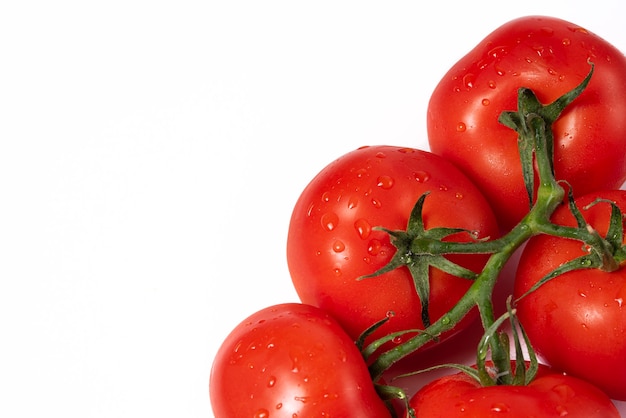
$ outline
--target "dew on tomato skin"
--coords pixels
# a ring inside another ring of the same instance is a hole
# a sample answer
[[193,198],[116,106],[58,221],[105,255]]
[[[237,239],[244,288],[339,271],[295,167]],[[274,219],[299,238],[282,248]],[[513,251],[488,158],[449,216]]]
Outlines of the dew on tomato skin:
[[558,405],[556,408],[556,411],[561,417],[569,415],[569,412],[566,407],[562,405]]
[[354,196],[351,196],[348,200],[348,207],[349,209],[353,209],[357,207],[359,199]]
[[263,408],[260,408],[262,409],[257,410],[254,415],[254,418],[267,418],[271,415],[269,415],[269,411]]
[[563,46],[570,46],[571,44],[571,40],[568,38],[563,38],[561,42]]
[[456,127],[457,132],[465,132],[466,130],[466,124],[463,122],[459,122]]
[[462,80],[463,84],[468,90],[473,88],[474,84],[474,78],[475,78],[474,74],[470,73],[466,73],[468,74],[464,75]]
[[333,212],[329,212],[322,215],[321,220],[322,227],[327,231],[332,231],[337,227],[338,221],[339,220],[337,215]]
[[621,298],[616,298],[614,299],[617,303],[619,308],[621,308],[623,303],[623,299]]
[[421,183],[423,183],[427,182],[430,178],[430,174],[424,171],[418,171],[414,173],[414,176],[415,180]]
[[565,401],[573,398],[576,394],[574,390],[570,385],[563,383],[561,384],[555,385],[551,390],[557,394],[560,398],[561,399]]
[[491,407],[491,411],[496,412],[505,412],[505,413],[510,411],[510,406],[504,403],[494,403]]
[[381,188],[386,190],[391,189],[394,185],[394,180],[393,178],[389,176],[384,175],[377,178],[377,186]]
[[354,222],[354,226],[356,230],[357,233],[361,239],[367,239],[370,235],[372,230],[372,226],[364,219],[363,218],[359,218]]
[[369,255],[375,256],[380,254],[382,247],[382,242],[376,239],[372,239],[368,244],[367,251]]
[[337,277],[342,275],[341,269],[337,268],[335,268],[334,270],[333,268],[333,272],[336,277],[337,275]]
[[415,152],[415,149],[411,148],[402,147],[404,148],[398,148],[398,152],[406,154],[413,153]]
[[329,202],[330,200],[330,193],[328,192],[324,192],[321,197],[321,200],[324,202]]
[[375,156],[378,158],[386,158],[386,154],[383,152],[377,152]]
[[460,200],[463,199],[463,194],[459,192],[458,191],[455,195],[456,198]]
[[381,208],[382,206],[382,202],[381,204],[380,200],[372,198],[371,201],[372,205],[376,208]]
[[338,240],[336,240],[333,244],[333,246],[332,247],[334,252],[339,253],[344,251],[345,249],[345,245],[342,241]]
[[581,27],[575,26],[571,26],[567,28],[573,32],[583,33],[584,34],[588,34],[588,31],[585,29]]
[[267,387],[270,388],[274,387],[276,383],[276,379],[277,380],[275,376],[270,376],[267,383]]
[[552,36],[554,33],[554,29],[550,27],[542,27],[540,30],[543,35]]
[[490,104],[490,100],[486,98],[484,98],[483,100],[482,98],[481,104],[484,106],[488,106]]

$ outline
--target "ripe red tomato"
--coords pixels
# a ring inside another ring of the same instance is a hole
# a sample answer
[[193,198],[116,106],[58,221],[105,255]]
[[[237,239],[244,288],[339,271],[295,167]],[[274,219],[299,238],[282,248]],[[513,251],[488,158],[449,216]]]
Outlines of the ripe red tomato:
[[[529,336],[535,350],[548,363],[558,369],[591,382],[615,399],[626,400],[626,303],[626,268],[610,273],[595,269],[576,270],[554,278],[520,300],[518,304],[518,316]],[[528,242],[520,258],[514,286],[514,294],[516,298],[523,294],[543,277],[564,263],[586,254],[581,241],[541,235],[533,238]],[[611,210],[609,203],[601,203],[581,212],[588,223],[604,237],[608,227]],[[581,208],[600,196],[616,202],[622,211],[626,211],[626,191],[618,190],[588,194],[575,200]],[[575,226],[576,222],[567,207],[563,206],[554,213],[553,221],[558,224]]]
[[[486,200],[472,183],[451,163],[431,153],[415,149],[390,146],[369,146],[347,153],[324,168],[307,186],[299,198],[293,211],[288,233],[287,252],[288,264],[294,285],[302,302],[320,307],[333,315],[354,339],[374,323],[384,318],[391,312],[396,314],[370,338],[381,337],[395,331],[424,328],[420,313],[421,306],[408,268],[402,267],[373,278],[358,280],[361,276],[372,274],[387,264],[396,251],[387,233],[373,228],[381,225],[390,230],[406,230],[410,213],[421,195],[428,192],[423,209],[425,229],[442,226],[476,231],[476,237],[497,237],[498,229],[494,216]],[[448,311],[467,290],[472,282],[431,268],[429,313],[433,322]],[[456,262],[476,272],[481,270],[486,260],[485,255],[466,255],[453,258]],[[460,233],[449,239],[469,240],[468,234]],[[468,315],[456,330],[468,326],[472,315]]]
[[450,69],[437,86],[430,99],[427,115],[429,141],[431,150],[455,163],[477,184],[489,201],[503,229],[509,230],[528,212],[529,204],[523,179],[515,132],[499,123],[498,118],[501,111],[517,110],[517,90],[521,87],[531,88],[543,104],[550,103],[582,82],[590,70],[589,59],[596,65],[588,87],[562,114],[553,126],[556,179],[569,181],[579,194],[604,189],[618,189],[626,179],[626,80],[626,59],[620,51],[601,38],[579,26],[556,18],[532,16],[517,19],[503,25],[490,34]]
[[390,413],[375,391],[365,363],[356,346],[334,319],[320,309],[303,304],[287,303],[266,308],[253,314],[238,325],[228,336],[219,349],[214,361],[209,382],[210,397],[214,415],[220,418],[232,418],[251,417],[255,418],[332,417],[347,417],[352,416],[377,418],[390,417]]
[[479,382],[462,372],[440,378],[426,385],[411,398],[410,404],[415,410],[417,418],[484,418],[505,416],[512,418],[545,417],[594,418],[620,418],[619,412],[606,394],[586,381],[552,371],[545,366],[540,366],[538,374],[530,384],[525,386],[502,385],[482,387]]

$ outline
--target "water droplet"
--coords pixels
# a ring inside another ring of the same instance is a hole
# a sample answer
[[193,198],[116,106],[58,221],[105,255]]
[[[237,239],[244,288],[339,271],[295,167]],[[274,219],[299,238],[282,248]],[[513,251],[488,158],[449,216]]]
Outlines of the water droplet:
[[542,34],[549,36],[552,36],[554,33],[554,29],[550,27],[542,27],[540,30]]
[[342,273],[341,270],[342,269],[336,268],[332,270],[334,271],[332,272],[336,275],[334,276],[341,276]]
[[354,209],[358,204],[358,198],[354,196],[351,196],[348,200],[348,208],[350,209]]
[[623,302],[623,298],[615,298],[614,300],[617,302],[619,308],[620,307],[621,309]]
[[371,224],[370,226],[369,222],[362,218],[359,218],[361,219],[357,219],[354,223],[354,226],[358,234],[361,239],[367,239],[371,233],[372,229]]
[[447,191],[448,189],[448,187],[447,186],[442,184],[442,185],[439,186],[439,190],[442,191]]
[[467,73],[463,78],[463,84],[467,89],[471,89],[474,85],[474,74],[470,73]]
[[333,244],[333,246],[332,247],[334,252],[339,253],[344,251],[345,249],[345,245],[342,241],[338,240],[336,240]]
[[334,230],[337,226],[338,222],[338,217],[335,213],[331,212],[322,215],[321,220],[322,227],[329,232]]
[[281,403],[277,403],[275,407],[277,410],[281,409],[283,406],[283,404]]
[[391,318],[395,316],[395,312],[391,310],[390,310],[386,312],[386,316],[387,318]]
[[467,406],[466,406],[465,402],[460,402],[456,404],[455,403],[455,407],[461,412],[465,412]]
[[455,195],[456,198],[460,200],[461,199],[463,199],[463,194],[459,192],[458,191]]
[[394,180],[392,177],[388,176],[380,176],[377,180],[377,186],[383,189],[390,189],[392,188],[394,184]]
[[368,254],[375,256],[379,254],[382,248],[382,244],[379,240],[375,239],[374,239],[369,242],[367,250]]
[[372,201],[371,202],[374,207],[378,208],[382,207],[382,202],[381,204],[380,200],[374,198],[370,200]]
[[398,152],[406,154],[414,153],[415,151],[416,150],[412,148],[408,148],[404,147],[406,148],[400,148],[399,147]]
[[483,106],[488,106],[490,104],[490,100],[486,98],[484,98],[481,102]]
[[274,376],[270,376],[267,383],[267,387],[270,388],[274,387],[276,383],[276,377]]
[[386,154],[382,152],[377,152],[375,156],[378,158],[386,158]]
[[395,336],[397,337],[392,338],[392,342],[395,344],[401,344],[403,340],[404,339],[400,336]]
[[267,344],[266,347],[267,349],[271,349],[275,348],[275,344],[271,342]]
[[502,76],[504,76],[506,73],[506,71],[500,67],[496,65],[495,67],[494,65],[494,70],[495,70],[497,75]]
[[459,122],[456,127],[457,132],[464,132],[466,131],[466,127],[465,123],[461,122]]
[[581,27],[575,26],[571,26],[573,27],[568,27],[569,30],[573,32],[583,33],[584,34],[588,34],[588,31],[585,29]]
[[562,45],[567,46],[571,45],[571,40],[568,38],[563,38],[562,41]]
[[356,173],[357,178],[360,178],[367,174],[367,170],[363,168],[361,169],[356,170],[355,175]]
[[494,89],[496,88],[496,84],[495,81],[491,80],[488,82],[488,86],[490,89]]
[[550,75],[555,75],[558,73],[552,68],[548,68],[547,70]]
[[571,386],[566,384],[559,384],[550,389],[554,392],[563,400],[568,400],[574,398],[575,394],[575,392]]
[[500,58],[505,55],[508,52],[506,47],[504,46],[499,46],[491,49],[488,53],[488,55],[494,58]]
[[330,200],[330,193],[328,192],[324,192],[321,197],[322,201],[325,202],[329,202]]
[[294,400],[299,402],[306,403],[310,400],[310,397],[304,396],[294,396]]
[[587,295],[584,291],[580,290],[578,290],[579,297],[580,296],[584,298],[588,297],[587,296]]
[[450,324],[451,320],[448,316],[444,316],[443,318],[442,316],[441,322],[442,320],[442,324],[446,325]]
[[254,415],[254,418],[268,418],[269,416],[269,411],[263,408],[257,410]]
[[491,407],[491,411],[496,412],[508,412],[510,409],[509,405],[502,403],[494,403]]
[[418,171],[414,173],[414,176],[415,180],[421,183],[424,183],[429,180],[430,176],[430,174],[424,171]]
[[569,415],[569,413],[566,407],[562,405],[557,405],[556,410],[559,415],[559,416],[563,417]]

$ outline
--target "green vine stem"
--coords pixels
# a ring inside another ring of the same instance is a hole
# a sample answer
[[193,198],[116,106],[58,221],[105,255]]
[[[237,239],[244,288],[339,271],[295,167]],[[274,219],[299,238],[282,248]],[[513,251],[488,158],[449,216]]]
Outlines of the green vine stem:
[[[518,110],[514,112],[503,112],[500,118],[501,123],[517,131],[518,135],[518,146],[523,167],[523,172],[530,203],[530,209],[527,215],[508,233],[494,240],[463,242],[441,241],[447,230],[438,231],[415,228],[414,225],[422,226],[421,220],[410,220],[407,232],[397,231],[388,231],[398,250],[390,265],[367,277],[374,277],[389,270],[419,259],[433,260],[454,253],[461,254],[480,253],[491,254],[482,271],[473,277],[473,282],[467,292],[450,311],[405,342],[381,353],[369,366],[371,376],[375,382],[394,364],[445,332],[454,328],[473,307],[477,306],[483,327],[486,331],[494,325],[495,319],[492,294],[500,273],[509,259],[531,237],[538,234],[546,234],[579,240],[589,247],[595,255],[594,262],[584,263],[569,268],[597,267],[612,270],[618,267],[613,255],[617,253],[624,254],[623,249],[610,245],[595,231],[579,221],[578,227],[568,227],[551,223],[550,218],[555,209],[566,200],[565,190],[555,177],[553,166],[553,142],[552,125],[564,109],[580,95],[587,85],[593,73],[593,64],[590,72],[580,85],[548,105],[542,105],[531,90],[523,88],[518,91]],[[492,361],[497,369],[503,370],[510,367],[508,348],[493,339],[490,348]],[[421,205],[426,196],[422,196],[413,212],[421,217]],[[454,275],[457,270],[442,263],[438,264],[446,271]],[[570,206],[578,220],[583,219],[571,202]],[[535,164],[539,184],[534,183]],[[424,278],[413,278],[416,283]]]

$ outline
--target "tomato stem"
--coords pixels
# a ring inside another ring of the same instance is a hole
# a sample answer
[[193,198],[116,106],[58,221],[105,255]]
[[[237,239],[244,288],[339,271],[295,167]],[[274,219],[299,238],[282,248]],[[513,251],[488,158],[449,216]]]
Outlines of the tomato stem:
[[[613,213],[612,229],[605,239],[585,223],[573,202],[571,187],[569,193],[570,209],[579,222],[578,228],[553,224],[550,219],[553,213],[565,200],[565,190],[555,176],[553,165],[554,153],[552,126],[564,109],[578,97],[588,84],[593,72],[593,63],[591,69],[585,79],[575,88],[548,105],[542,105],[531,90],[523,88],[518,91],[518,111],[501,113],[500,122],[518,132],[518,145],[524,179],[530,202],[530,209],[526,216],[506,234],[496,239],[465,242],[442,241],[444,237],[461,231],[443,228],[424,229],[421,217],[421,210],[426,194],[418,200],[410,218],[407,231],[388,231],[398,251],[390,264],[368,277],[373,277],[403,265],[413,266],[412,273],[423,272],[428,265],[458,276],[475,279],[468,290],[452,309],[431,324],[425,321],[425,329],[403,343],[379,354],[369,367],[372,378],[375,382],[395,363],[446,332],[452,330],[476,305],[484,330],[490,330],[497,326],[493,303],[493,290],[503,268],[515,252],[534,235],[545,234],[579,240],[590,247],[592,254],[582,262],[578,260],[545,278],[544,282],[563,272],[578,268],[603,268],[607,270],[616,269],[626,257],[626,251],[620,247],[624,233],[621,227],[621,213]],[[464,270],[459,266],[453,267],[443,255],[454,254],[491,254],[480,273],[473,274]],[[488,338],[483,351],[489,351],[496,370],[511,370],[508,342],[495,338]],[[423,305],[427,306],[428,274],[426,277],[414,278]]]

